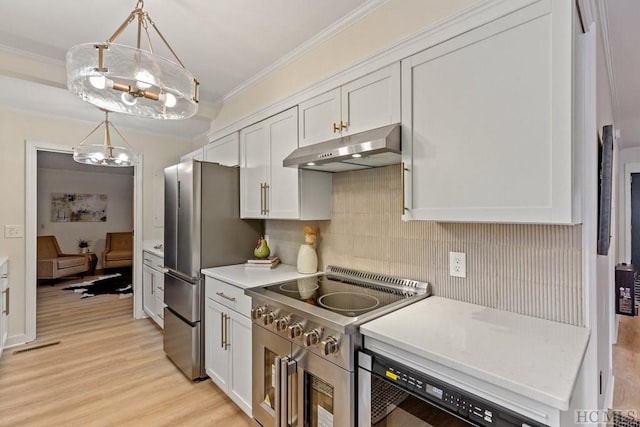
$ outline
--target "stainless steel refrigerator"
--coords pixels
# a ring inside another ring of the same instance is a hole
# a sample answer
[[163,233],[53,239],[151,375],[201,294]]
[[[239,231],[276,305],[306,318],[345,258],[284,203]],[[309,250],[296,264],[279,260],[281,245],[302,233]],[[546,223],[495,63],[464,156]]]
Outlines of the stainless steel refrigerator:
[[239,169],[206,162],[190,161],[165,168],[165,195],[164,262],[166,269],[164,287],[164,301],[167,306],[164,311],[164,351],[171,361],[188,377],[193,380],[205,377],[204,362],[204,281],[199,270],[206,268],[241,263],[252,257],[254,246],[262,231],[262,221],[240,219],[240,196]]

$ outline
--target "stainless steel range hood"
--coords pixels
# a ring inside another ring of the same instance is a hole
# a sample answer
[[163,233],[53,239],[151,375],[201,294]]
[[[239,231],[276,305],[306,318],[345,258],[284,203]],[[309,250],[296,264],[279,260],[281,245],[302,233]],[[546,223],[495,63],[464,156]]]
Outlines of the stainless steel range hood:
[[330,172],[339,172],[351,170],[365,169],[401,163],[401,157],[400,124],[398,123],[379,128],[299,148],[293,151],[283,162],[284,167],[297,167],[307,169]]

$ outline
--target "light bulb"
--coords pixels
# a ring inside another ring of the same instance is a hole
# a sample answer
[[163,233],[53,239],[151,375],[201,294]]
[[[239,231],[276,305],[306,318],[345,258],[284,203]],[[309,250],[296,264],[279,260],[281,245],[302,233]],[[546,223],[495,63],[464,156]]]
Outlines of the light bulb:
[[98,89],[112,88],[113,86],[113,81],[109,79],[102,75],[96,75],[98,76],[93,76],[89,77],[90,84],[94,87]]
[[315,163],[313,162],[309,162],[305,165],[310,166],[315,166]]
[[92,161],[96,162],[96,163],[101,161],[105,158],[104,153],[100,152],[97,152],[90,154],[90,156],[89,156]]
[[105,77],[101,75],[97,76],[90,76],[89,80],[92,86],[98,89],[104,89],[106,85],[106,77]]
[[169,93],[165,93],[161,95],[161,99],[164,103],[165,106],[171,108],[175,106],[177,102],[176,98],[173,94]]
[[127,92],[123,92],[125,93],[122,93],[121,98],[124,103],[131,106],[136,104],[137,100],[135,97]]
[[143,90],[147,89],[156,84],[156,81],[153,75],[146,70],[142,70],[137,72],[135,76],[136,80],[136,87]]
[[351,156],[354,158],[358,158],[362,157],[362,155],[358,153],[356,153]]

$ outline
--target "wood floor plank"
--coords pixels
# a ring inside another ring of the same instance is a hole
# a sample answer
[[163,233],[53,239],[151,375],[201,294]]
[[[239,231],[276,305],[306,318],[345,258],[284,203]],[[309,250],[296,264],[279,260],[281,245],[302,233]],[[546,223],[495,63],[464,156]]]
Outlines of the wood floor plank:
[[614,396],[613,409],[624,411],[631,410],[636,410],[638,415],[640,414],[640,317],[633,317],[621,316],[617,344],[613,346],[613,368],[615,380],[614,387]]
[[[38,287],[37,318],[37,340],[27,345],[6,349],[0,362],[0,426],[210,426],[241,427],[253,425],[252,421],[216,386],[209,380],[196,384],[185,378],[166,357],[162,349],[162,331],[149,319],[136,320],[132,318],[132,298],[119,298],[113,295],[105,295],[84,299],[78,294],[61,289],[82,280],[76,279],[51,286],[47,284]],[[16,350],[27,349],[56,341],[60,344],[15,354]]]

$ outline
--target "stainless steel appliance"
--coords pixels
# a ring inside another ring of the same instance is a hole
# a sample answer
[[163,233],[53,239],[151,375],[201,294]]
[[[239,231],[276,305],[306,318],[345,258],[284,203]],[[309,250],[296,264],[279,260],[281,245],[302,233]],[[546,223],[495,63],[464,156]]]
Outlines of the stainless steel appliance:
[[166,305],[164,313],[164,351],[176,366],[189,378],[196,379],[205,377],[203,349],[204,345],[204,293],[200,270],[204,268],[241,263],[252,257],[253,248],[262,231],[261,222],[241,220],[239,213],[239,169],[197,161],[189,161],[165,168],[165,209],[164,248],[165,279],[164,301]]
[[499,426],[503,427],[516,426],[542,427],[542,424],[472,394],[400,363],[367,350],[358,351],[358,426],[363,427],[371,426],[380,427],[409,426],[418,427],[445,426],[449,427],[473,425],[478,426]]
[[340,172],[350,170],[358,170],[401,163],[401,149],[400,124],[398,123],[374,129],[298,148],[283,160],[283,166],[331,172]]
[[430,295],[430,287],[427,283],[330,266],[326,275],[244,290],[252,299],[252,372],[254,384],[252,402],[253,417],[264,427],[299,426],[334,426],[346,427],[355,425],[355,352],[363,345],[359,330],[360,324]]

